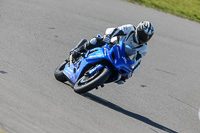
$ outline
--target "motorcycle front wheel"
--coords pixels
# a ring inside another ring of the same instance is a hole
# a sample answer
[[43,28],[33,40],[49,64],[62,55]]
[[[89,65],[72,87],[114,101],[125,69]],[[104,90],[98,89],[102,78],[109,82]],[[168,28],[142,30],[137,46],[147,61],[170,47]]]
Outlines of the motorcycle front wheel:
[[107,68],[102,68],[102,69],[96,72],[95,74],[91,75],[87,74],[87,71],[84,76],[83,76],[75,83],[74,87],[74,91],[77,93],[82,94],[87,92],[99,86],[104,84],[104,81],[105,83],[108,79],[110,75],[110,74]]

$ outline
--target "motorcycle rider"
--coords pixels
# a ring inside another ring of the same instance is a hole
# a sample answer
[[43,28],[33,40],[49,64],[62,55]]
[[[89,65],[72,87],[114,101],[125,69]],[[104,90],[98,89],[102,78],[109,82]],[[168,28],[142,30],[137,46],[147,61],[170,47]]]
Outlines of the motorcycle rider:
[[[125,48],[126,53],[129,59],[133,59],[135,56],[136,60],[136,61],[133,66],[132,73],[122,77],[121,78],[121,79],[117,81],[118,84],[122,84],[126,81],[124,80],[127,79],[131,77],[133,72],[135,72],[139,69],[141,61],[142,58],[146,55],[147,51],[147,42],[150,40],[154,33],[154,28],[152,24],[148,21],[143,21],[139,23],[137,27],[134,26],[130,24],[119,26],[121,27],[114,28],[110,28],[106,29],[106,31],[104,37],[95,37],[90,40],[90,41],[80,45],[78,44],[75,48],[70,51],[70,54],[72,54],[73,58],[79,57],[81,52],[85,52],[96,47],[101,47],[107,43],[108,44],[112,42],[113,43],[119,42],[122,41],[124,42],[126,47]],[[112,40],[115,39],[115,41]]]

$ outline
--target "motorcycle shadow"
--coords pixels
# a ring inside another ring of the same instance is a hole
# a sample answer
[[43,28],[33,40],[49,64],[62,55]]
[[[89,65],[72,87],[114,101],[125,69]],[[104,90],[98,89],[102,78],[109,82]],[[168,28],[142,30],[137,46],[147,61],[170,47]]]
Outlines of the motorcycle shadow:
[[151,126],[159,129],[169,133],[178,133],[178,132],[168,128],[151,120],[148,118],[135,113],[129,111],[117,105],[106,100],[102,98],[97,96],[90,93],[86,93],[81,95],[84,96],[84,97],[89,99],[102,105],[109,108],[121,113],[125,115],[133,118],[147,124]]

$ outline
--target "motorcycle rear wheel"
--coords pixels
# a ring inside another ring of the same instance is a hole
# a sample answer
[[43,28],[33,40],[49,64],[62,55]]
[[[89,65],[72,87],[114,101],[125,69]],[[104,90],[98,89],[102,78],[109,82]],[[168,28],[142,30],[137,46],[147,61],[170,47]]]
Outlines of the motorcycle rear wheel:
[[102,68],[101,70],[97,71],[94,75],[90,76],[86,74],[79,79],[75,84],[74,87],[74,91],[77,93],[82,94],[87,92],[99,86],[104,84],[104,81],[105,83],[108,79],[110,75],[110,74],[107,68]]
[[61,82],[63,82],[67,81],[67,79],[64,73],[63,72],[64,69],[66,64],[67,64],[66,61],[64,62],[60,65],[58,66],[54,72],[54,75],[57,80]]

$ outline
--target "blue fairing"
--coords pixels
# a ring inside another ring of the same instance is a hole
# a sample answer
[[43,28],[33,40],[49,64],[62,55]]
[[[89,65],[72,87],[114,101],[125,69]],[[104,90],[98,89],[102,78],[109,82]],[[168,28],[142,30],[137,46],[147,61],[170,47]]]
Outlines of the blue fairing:
[[[84,72],[90,68],[87,67],[91,67],[97,64],[100,64],[96,66],[88,73],[92,74],[96,71],[100,70],[102,67],[106,67],[110,72],[111,76],[109,80],[112,81],[116,80],[119,76],[120,75],[125,75],[131,72],[132,70],[132,66],[135,62],[135,60],[131,60],[127,59],[125,52],[125,44],[122,42],[121,41],[119,45],[115,45],[111,48],[107,45],[103,46],[105,47],[100,47],[89,50],[85,55],[85,57],[80,57],[79,60],[74,64],[73,62],[69,67],[69,63],[65,65],[64,71],[65,75],[70,79],[72,83],[76,83],[76,82],[83,73],[86,73]],[[117,75],[116,73],[117,71]]]

